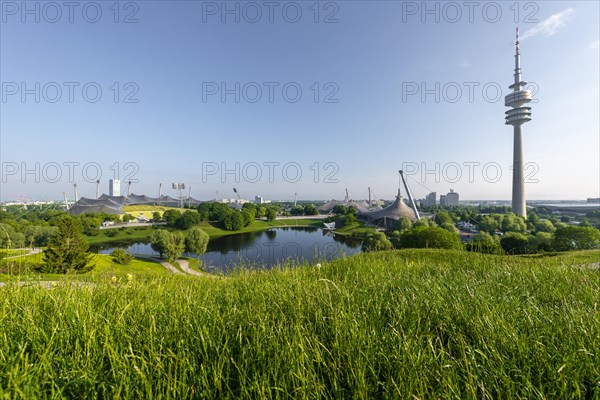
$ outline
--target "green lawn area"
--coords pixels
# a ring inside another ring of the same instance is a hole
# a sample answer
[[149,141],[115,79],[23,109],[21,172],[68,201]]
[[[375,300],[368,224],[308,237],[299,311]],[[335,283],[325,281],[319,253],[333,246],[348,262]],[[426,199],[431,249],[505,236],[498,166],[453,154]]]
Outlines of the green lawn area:
[[351,237],[362,238],[366,236],[370,233],[376,232],[376,228],[366,226],[362,223],[356,222],[356,223],[345,226],[341,228],[335,230],[335,233],[342,236],[347,236]]
[[53,280],[98,281],[109,280],[114,276],[121,279],[127,279],[127,274],[131,274],[135,277],[145,280],[148,280],[171,274],[165,268],[158,263],[138,258],[134,259],[130,264],[125,266],[115,263],[110,255],[96,254],[93,255],[92,262],[95,266],[93,270],[83,274],[72,274],[68,275],[39,273],[35,269],[43,263],[43,254],[36,254],[16,259],[11,259],[9,265],[7,260],[0,262],[0,281],[8,281],[12,275],[12,280],[41,280],[46,281]]
[[[123,209],[124,212],[133,216],[137,217],[142,215],[148,219],[152,219],[152,215],[154,212],[158,212],[162,215],[166,211],[170,209],[181,210],[177,207],[154,206],[148,205],[134,205],[132,206],[124,206]],[[189,209],[190,211],[197,212],[197,209]],[[186,208],[185,211],[189,211]]]
[[[86,236],[88,243],[93,244],[113,243],[126,242],[137,242],[147,240],[149,241],[153,231],[152,227],[148,226],[149,227],[128,227],[108,229],[100,229],[97,236]],[[109,236],[114,233],[116,236]]]
[[[7,286],[0,289],[0,398],[221,398],[341,398],[462,399],[525,398],[530,399],[599,398],[600,313],[596,312],[600,289],[599,270],[581,264],[600,258],[600,250],[534,257],[497,256],[466,252],[422,249],[369,253],[324,263],[318,268],[312,265],[263,271],[239,271],[222,280],[172,275],[127,281],[125,269],[113,284],[114,268],[104,259],[90,286],[59,285],[52,288]],[[150,266],[140,266],[140,276],[151,276]]]

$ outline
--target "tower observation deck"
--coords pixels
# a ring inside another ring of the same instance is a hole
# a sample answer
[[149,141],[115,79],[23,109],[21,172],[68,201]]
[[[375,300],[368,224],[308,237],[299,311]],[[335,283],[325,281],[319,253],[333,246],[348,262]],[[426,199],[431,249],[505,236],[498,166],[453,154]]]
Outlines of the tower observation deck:
[[523,106],[532,100],[532,92],[523,88],[528,84],[521,79],[519,31],[517,27],[516,36],[516,47],[515,60],[514,83],[508,87],[514,91],[505,96],[505,106],[512,108],[505,112],[505,125],[513,125],[514,135],[513,172],[512,203],[512,209],[515,214],[526,217],[526,209],[524,185],[523,172],[522,127],[523,124],[531,120],[531,107]]

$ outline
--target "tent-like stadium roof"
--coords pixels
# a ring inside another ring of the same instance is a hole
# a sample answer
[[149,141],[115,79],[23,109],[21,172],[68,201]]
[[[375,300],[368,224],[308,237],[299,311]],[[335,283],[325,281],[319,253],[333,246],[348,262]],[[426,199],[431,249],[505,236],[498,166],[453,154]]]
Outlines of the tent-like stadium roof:
[[413,222],[417,220],[414,212],[412,208],[405,204],[401,197],[400,190],[398,190],[398,194],[394,202],[389,206],[385,208],[379,210],[363,212],[359,211],[358,215],[366,220],[367,222],[374,223],[379,220],[386,218],[395,220],[399,220],[403,216],[409,218]]
[[90,199],[82,197],[69,208],[68,212],[73,215],[89,213],[123,214],[122,208],[123,204],[118,198],[114,200],[107,196],[106,198]]
[[336,206],[340,205],[348,207],[354,207],[360,212],[367,212],[370,208],[368,202],[363,200],[363,201],[348,200],[342,201],[332,200],[324,204],[319,207],[319,213],[323,214],[327,214],[331,213]]
[[[116,214],[123,214],[122,206],[133,205],[152,205],[172,207],[179,207],[179,201],[169,196],[162,196],[154,198],[144,195],[138,195],[132,194],[128,197],[120,196],[111,196],[103,194],[97,199],[81,198],[70,207],[68,211],[72,214],[97,213]],[[183,200],[185,205],[198,206],[202,201],[189,197]]]

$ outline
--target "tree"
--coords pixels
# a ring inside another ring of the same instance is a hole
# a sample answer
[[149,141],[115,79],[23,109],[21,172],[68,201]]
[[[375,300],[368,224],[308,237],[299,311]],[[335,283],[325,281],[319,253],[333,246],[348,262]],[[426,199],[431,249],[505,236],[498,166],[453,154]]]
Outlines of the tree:
[[438,211],[435,216],[434,218],[434,222],[439,225],[448,224],[453,224],[453,221],[450,215],[447,211]]
[[473,251],[482,253],[493,254],[502,254],[504,253],[499,240],[497,236],[493,236],[486,232],[480,232],[473,236],[473,242],[465,244],[468,251]]
[[90,271],[94,266],[91,262],[92,255],[87,252],[89,246],[82,232],[81,226],[72,216],[65,216],[57,224],[57,230],[53,237],[49,241],[48,246],[43,255],[44,263],[41,269],[42,272],[59,273],[65,274],[69,272],[80,273],[84,273]]
[[239,230],[244,227],[244,220],[241,212],[235,211],[225,216],[222,221],[223,228],[230,231]]
[[304,215],[317,215],[318,213],[318,208],[312,204],[309,204],[304,206],[303,211]]
[[582,250],[585,249],[595,249],[600,248],[600,231],[595,228],[591,227],[567,226],[557,228],[554,234],[554,238],[552,242],[552,248],[556,251]]
[[407,217],[405,216],[401,216],[397,222],[396,220],[396,227],[399,231],[403,231],[411,228],[413,225],[412,221]]
[[499,228],[499,225],[497,220],[491,216],[482,216],[478,226],[479,231],[487,232],[488,233],[493,235]]
[[293,206],[290,211],[291,215],[295,216],[299,216],[304,214],[304,208],[300,206]]
[[267,221],[271,221],[275,220],[277,216],[277,212],[272,208],[269,208],[266,213]]
[[257,218],[261,218],[265,217],[267,212],[267,208],[262,206],[257,208],[256,216]]
[[190,229],[185,239],[185,251],[188,252],[197,254],[197,258],[198,257],[206,252],[207,247],[209,240],[209,235],[200,228],[195,227]]
[[124,222],[128,222],[136,219],[134,218],[136,217],[131,216],[133,215],[128,214],[124,214],[122,217],[122,221]]
[[179,229],[186,230],[197,224],[201,221],[200,215],[196,212],[191,211],[187,210],[175,221],[174,226]]
[[113,261],[119,264],[126,265],[130,264],[134,257],[131,253],[127,252],[123,249],[115,249],[111,254],[112,258],[113,256]]
[[168,244],[171,239],[170,234],[171,233],[164,229],[159,229],[152,233],[151,240],[151,248],[160,254],[161,259],[165,253]]
[[400,246],[403,248],[431,248],[454,249],[463,249],[463,246],[458,235],[450,232],[443,228],[432,226],[434,227],[414,227],[411,229],[403,232],[400,238]]
[[534,224],[536,233],[537,232],[546,232],[551,233],[555,231],[556,229],[550,220],[544,219],[539,220]]
[[511,232],[504,234],[500,241],[500,245],[507,254],[527,254],[530,250],[530,242],[527,236],[523,234],[516,232]]
[[170,237],[167,243],[165,250],[165,254],[167,261],[172,262],[176,260],[182,255],[185,250],[185,239],[183,235],[179,232],[172,233],[168,233]]
[[160,212],[156,211],[154,211],[152,215],[152,218],[154,222],[156,222],[162,220],[162,217]]
[[526,224],[523,218],[512,213],[508,213],[502,218],[501,227],[503,232],[517,232],[522,233],[526,231]]
[[460,233],[458,227],[457,229],[453,223],[443,223],[439,226],[442,228],[450,232],[458,235]]
[[422,227],[428,227],[435,226],[435,222],[427,218],[421,218],[421,219],[413,223],[413,228]]
[[552,246],[553,234],[549,232],[537,232],[535,236],[531,236],[529,239],[530,243],[530,247],[534,248],[538,251],[552,251]]
[[163,214],[163,218],[166,222],[168,226],[174,227],[177,222],[182,215],[180,211],[175,209],[168,209],[170,210],[166,210]]
[[392,247],[392,243],[388,239],[383,232],[376,232],[368,235],[363,242],[362,247],[362,251],[365,252],[379,251],[390,250]]
[[243,226],[249,226],[253,221],[254,223],[255,215],[255,209],[249,208],[247,208],[242,210],[241,214],[242,214],[243,222]]

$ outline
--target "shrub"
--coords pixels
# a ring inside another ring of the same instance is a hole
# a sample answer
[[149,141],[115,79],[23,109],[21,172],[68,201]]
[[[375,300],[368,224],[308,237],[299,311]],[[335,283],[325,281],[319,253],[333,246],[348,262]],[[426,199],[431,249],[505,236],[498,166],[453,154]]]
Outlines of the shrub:
[[113,261],[119,264],[124,265],[128,265],[132,261],[134,257],[131,253],[127,252],[123,249],[115,249],[111,254],[112,258],[113,256]]
[[463,245],[458,235],[450,232],[448,230],[438,227],[433,226],[429,227],[419,226],[403,232],[400,238],[400,247],[405,248],[430,248],[453,249],[464,249]]
[[509,232],[502,237],[500,241],[501,246],[507,254],[525,254],[530,252],[530,242],[527,236],[523,234],[515,232]]
[[556,251],[580,250],[591,249],[595,249],[600,248],[600,231],[597,229],[592,227],[564,226],[557,229],[554,234],[554,238],[552,242],[552,248]]
[[392,249],[392,244],[385,235],[384,233],[380,232],[376,232],[368,235],[363,242],[362,247],[362,251],[364,252],[381,251],[388,250]]

